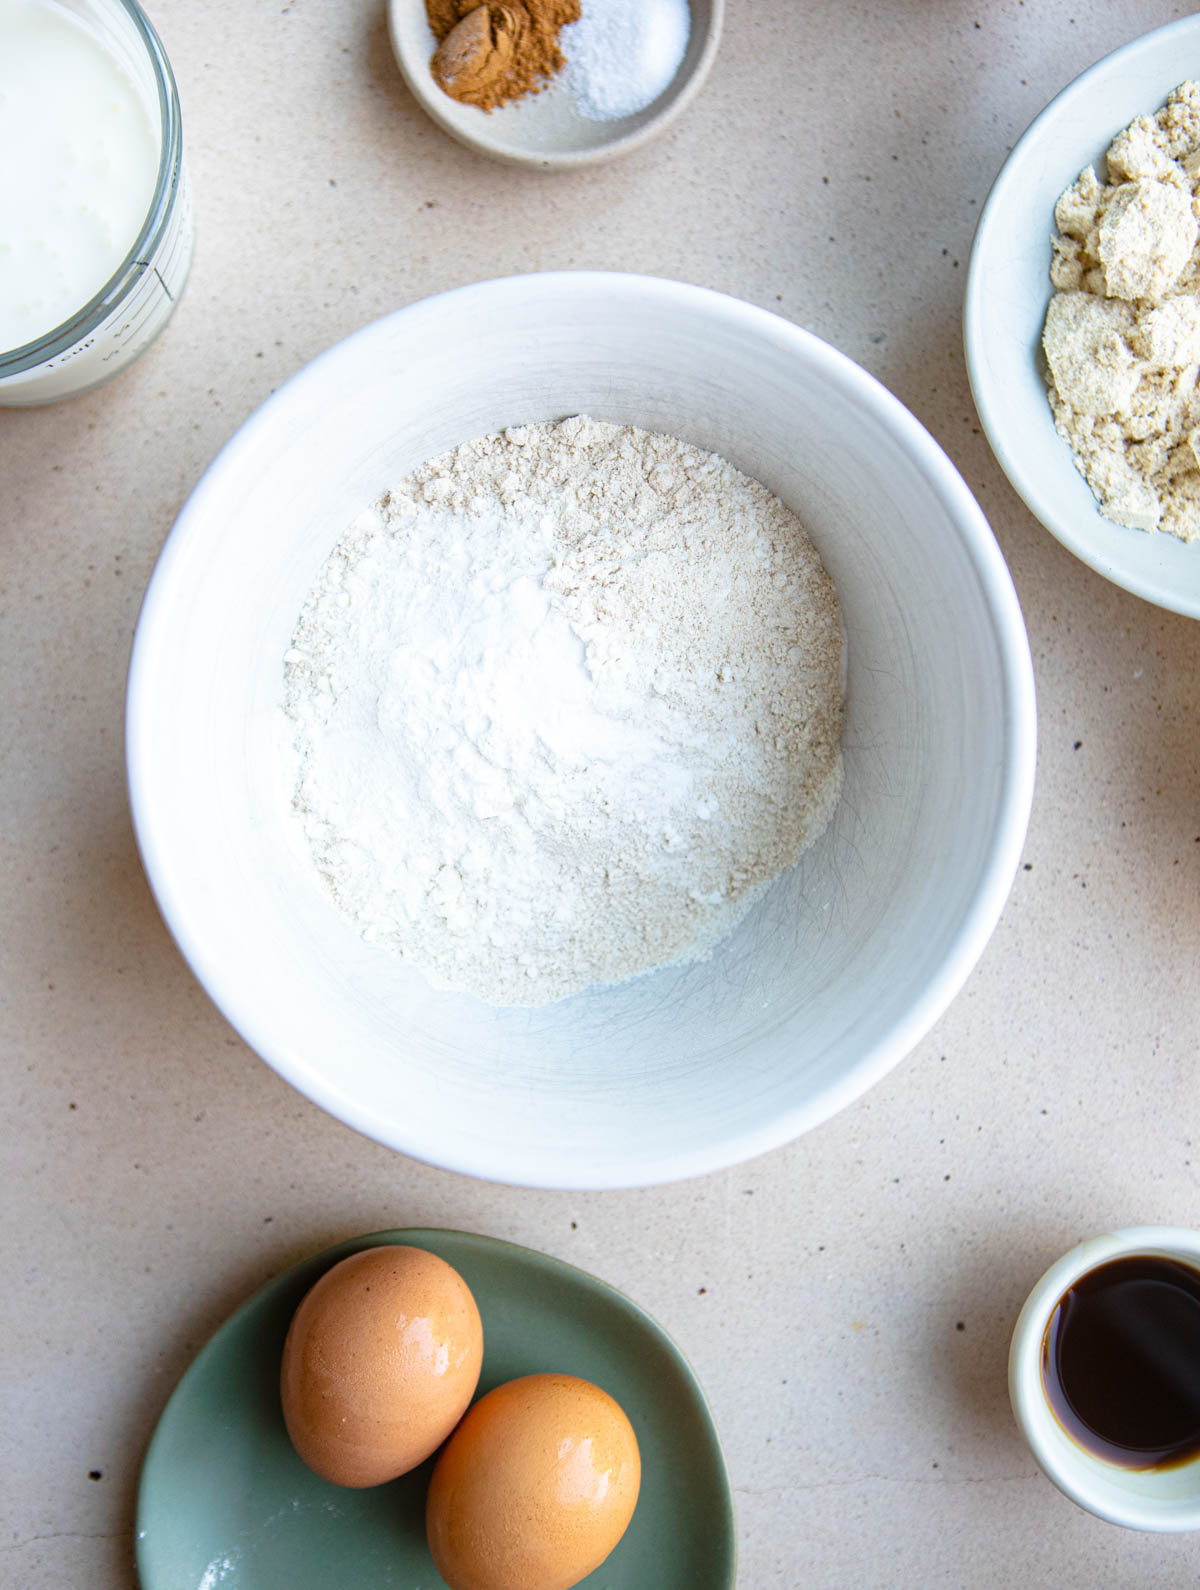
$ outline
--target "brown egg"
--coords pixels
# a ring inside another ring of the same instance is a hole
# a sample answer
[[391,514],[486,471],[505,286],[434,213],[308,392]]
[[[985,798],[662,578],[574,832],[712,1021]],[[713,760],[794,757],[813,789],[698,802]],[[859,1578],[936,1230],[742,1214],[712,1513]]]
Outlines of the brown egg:
[[435,1566],[451,1590],[568,1590],[600,1565],[620,1541],[634,1512],[642,1468],[635,1434],[623,1410],[607,1393],[584,1379],[548,1372],[510,1381],[484,1396],[467,1414],[437,1461],[427,1498],[426,1529]]
[[380,1484],[407,1472],[431,1455],[458,1423],[476,1390],[482,1359],[482,1326],[473,1295],[457,1271],[435,1254],[414,1247],[390,1245],[363,1250],[334,1265],[307,1293],[293,1317],[282,1353],[281,1392],[284,1420],[296,1450],[310,1469],[335,1484],[359,1488]]

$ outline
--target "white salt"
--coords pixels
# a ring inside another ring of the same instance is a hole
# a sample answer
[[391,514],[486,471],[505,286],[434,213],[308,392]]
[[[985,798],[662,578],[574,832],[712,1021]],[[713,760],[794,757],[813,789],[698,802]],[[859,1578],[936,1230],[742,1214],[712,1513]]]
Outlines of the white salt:
[[638,113],[656,100],[673,81],[685,54],[690,30],[689,0],[584,0],[579,21],[563,29],[561,39],[566,60],[565,79],[579,113],[590,120],[615,120]]

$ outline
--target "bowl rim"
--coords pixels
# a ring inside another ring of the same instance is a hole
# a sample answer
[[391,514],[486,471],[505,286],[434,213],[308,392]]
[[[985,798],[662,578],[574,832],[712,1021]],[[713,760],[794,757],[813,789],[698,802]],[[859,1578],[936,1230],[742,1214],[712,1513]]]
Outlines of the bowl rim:
[[[983,512],[949,458],[925,427],[875,377],[817,336],[765,309],[709,289],[655,277],[595,271],[561,271],[504,277],[455,288],[389,313],[335,343],[297,371],[248,416],[214,458],[181,509],[152,572],[133,639],[126,694],[126,773],[134,830],[144,869],[164,921],[202,988],[252,1050],[313,1103],[368,1137],[427,1164],[501,1183],[549,1189],[594,1190],[658,1185],[727,1168],[790,1142],[856,1100],[904,1058],[942,1015],[974,968],[1003,911],[1021,856],[1032,803],[1036,753],[1036,709],[1033,671],[1025,625],[1011,576]],[[950,951],[889,1032],[812,1097],[707,1147],[668,1147],[629,1160],[616,1151],[600,1169],[562,1152],[536,1169],[515,1163],[503,1144],[465,1150],[448,1127],[435,1134],[383,1127],[370,1109],[272,1034],[266,1014],[230,988],[203,911],[196,913],[177,883],[170,845],[164,845],[152,781],[156,747],[149,729],[159,647],[170,644],[170,609],[176,598],[175,571],[193,542],[205,537],[205,506],[227,467],[258,453],[259,440],[288,429],[289,414],[308,408],[310,392],[320,392],[326,371],[384,330],[419,317],[442,316],[475,299],[499,314],[507,297],[534,294],[543,305],[560,296],[575,303],[587,291],[705,313],[796,352],[829,380],[842,385],[902,445],[946,503],[991,612],[1005,695],[999,814],[981,865],[977,890],[955,931]]]
[[[962,316],[964,354],[973,400],[989,445],[1008,480],[1035,518],[1074,556],[1110,582],[1166,610],[1200,619],[1200,597],[1183,594],[1157,577],[1115,563],[1094,547],[1088,528],[1077,529],[1074,520],[1066,520],[1049,505],[1036,472],[1025,467],[1023,451],[1009,443],[997,406],[993,404],[983,351],[989,339],[989,321],[994,321],[982,294],[982,261],[1000,227],[997,217],[1019,175],[1021,162],[1051,124],[1070,110],[1096,81],[1124,71],[1137,56],[1154,54],[1179,36],[1200,34],[1200,13],[1176,19],[1117,47],[1073,78],[1043,107],[1011,149],[992,186],[979,217],[968,262]],[[1066,440],[1062,441],[1065,464],[1076,470]],[[1053,218],[1047,217],[1046,236],[1051,234]],[[1051,296],[1047,264],[1046,300]],[[1120,130],[1119,126],[1107,134],[1108,142]],[[1067,175],[1064,186],[1073,180],[1076,173]],[[1188,549],[1200,556],[1200,546]],[[1145,534],[1129,529],[1128,535]]]
[[[1043,1438],[1046,1429],[1062,1429],[1048,1407],[1041,1383],[1041,1346],[1047,1322],[1060,1297],[1084,1274],[1115,1259],[1146,1253],[1179,1259],[1200,1270],[1200,1231],[1171,1226],[1147,1225],[1117,1229],[1082,1241],[1053,1263],[1038,1280],[1021,1308],[1011,1339],[1008,1366],[1009,1396],[1017,1425],[1044,1474],[1071,1500],[1090,1513],[1113,1524],[1150,1532],[1182,1532],[1200,1529],[1200,1462],[1192,1461],[1197,1470],[1197,1495],[1192,1502],[1171,1504],[1118,1488],[1122,1471],[1089,1458],[1066,1438],[1052,1442]],[[1112,1476],[1113,1485],[1102,1489],[1096,1477],[1101,1468]]]
[[525,152],[499,143],[487,130],[487,117],[477,132],[463,125],[447,110],[447,96],[431,78],[428,59],[417,61],[406,47],[397,19],[399,7],[424,6],[424,0],[387,0],[387,24],[392,51],[404,82],[420,107],[436,125],[461,145],[506,164],[531,169],[566,171],[603,163],[638,148],[666,129],[692,102],[702,88],[714,62],[724,23],[725,0],[709,0],[711,10],[704,43],[696,62],[684,78],[675,80],[674,91],[659,110],[635,127],[584,150],[542,150]]

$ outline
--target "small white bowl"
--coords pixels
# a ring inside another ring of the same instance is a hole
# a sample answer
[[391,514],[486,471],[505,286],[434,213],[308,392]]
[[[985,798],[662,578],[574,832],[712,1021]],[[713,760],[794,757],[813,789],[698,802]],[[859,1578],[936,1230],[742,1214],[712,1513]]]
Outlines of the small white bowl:
[[1064,89],[1029,127],[1006,162],[982,212],[972,249],[966,287],[964,337],[968,374],[981,421],[999,463],[1034,515],[1076,556],[1112,582],[1164,608],[1200,618],[1200,543],[1185,544],[1167,533],[1147,534],[1106,520],[1075,465],[1067,442],[1056,432],[1045,385],[1041,335],[1052,288],[1049,277],[1054,202],[1086,166],[1100,163],[1115,135],[1138,115],[1154,113],[1179,83],[1200,74],[1200,14],[1161,27],[1104,58]]
[[437,42],[427,20],[425,0],[388,0],[388,22],[393,51],[406,84],[420,105],[437,124],[460,143],[506,163],[545,169],[571,169],[606,161],[641,146],[672,123],[698,93],[715,58],[723,22],[725,0],[688,0],[691,15],[688,45],[677,74],[663,93],[644,110],[618,120],[591,120],[577,113],[564,83],[555,79],[542,91],[487,112],[453,99],[436,84],[429,69]]
[[[485,282],[417,303],[368,326],[319,357],[269,398],[225,447],[185,505],[154,572],[137,631],[128,691],[127,750],[131,800],[142,857],[166,921],[208,993],[251,1045],[308,1097],[363,1132],[423,1160],[497,1180],[558,1187],[632,1186],[711,1171],[784,1143],[856,1098],[921,1039],[961,986],[996,924],[1019,860],[1031,799],[1036,735],[1032,673],[1024,626],[1007,569],[979,507],[941,449],[899,402],[847,358],[784,319],[719,294],[654,278],[571,271]],[[673,434],[719,453],[779,495],[805,522],[839,590],[849,657],[844,799],[823,838],[764,898],[708,963],[674,968],[537,1009],[499,1009],[434,989],[413,966],[359,938],[319,882],[291,812],[290,721],[282,714],[283,655],[316,572],[354,515],[423,460],[476,435],[576,413]]]
[[1200,1529],[1200,1458],[1162,1470],[1131,1471],[1106,1462],[1084,1450],[1063,1428],[1048,1402],[1042,1379],[1043,1342],[1047,1324],[1060,1298],[1082,1275],[1116,1258],[1144,1255],[1176,1259],[1195,1268],[1200,1267],[1200,1232],[1174,1227],[1145,1226],[1123,1229],[1084,1241],[1054,1264],[1037,1283],[1023,1307],[1014,1330],[1009,1357],[1009,1391],[1016,1420],[1041,1468],[1060,1490],[1081,1507],[1110,1522],[1144,1531],[1177,1532]]

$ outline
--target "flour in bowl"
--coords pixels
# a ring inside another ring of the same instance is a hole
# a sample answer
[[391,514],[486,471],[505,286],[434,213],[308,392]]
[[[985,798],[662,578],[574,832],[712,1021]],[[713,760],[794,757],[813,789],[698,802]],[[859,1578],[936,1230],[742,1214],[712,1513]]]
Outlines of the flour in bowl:
[[714,455],[667,436],[575,418],[485,436],[424,464],[353,523],[317,576],[285,659],[285,705],[296,726],[299,773],[294,798],[315,863],[340,907],[368,940],[404,956],[437,985],[505,1005],[538,1005],[669,964],[706,958],[766,888],[824,829],[841,791],[841,624],[834,588],[799,520],[765,489]]

